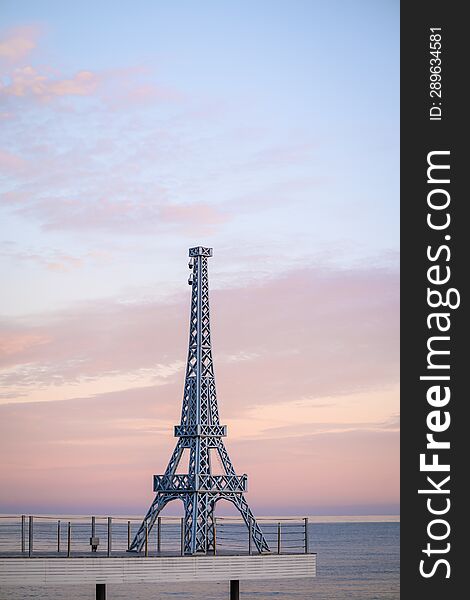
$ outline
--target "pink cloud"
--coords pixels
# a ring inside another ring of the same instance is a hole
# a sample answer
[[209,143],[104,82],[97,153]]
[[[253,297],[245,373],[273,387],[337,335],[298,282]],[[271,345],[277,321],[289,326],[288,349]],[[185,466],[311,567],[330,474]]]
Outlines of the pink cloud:
[[[249,488],[258,505],[262,506],[264,511],[274,513],[286,506],[292,507],[294,514],[314,513],[316,507],[330,507],[331,512],[343,505],[381,505],[399,502],[399,436],[396,432],[358,430],[298,437],[265,439],[233,443],[233,460],[249,469]],[[295,481],[296,493],[294,498],[290,486],[279,488],[278,481],[279,473],[288,473],[291,481]]]
[[7,32],[4,32],[2,37],[0,40],[0,58],[10,62],[17,62],[29,55],[36,46],[39,29],[34,26],[25,26],[12,29]]
[[[152,499],[151,476],[164,470],[175,443],[171,428],[159,425],[159,418],[176,413],[176,407],[163,405],[156,390],[135,390],[123,396],[43,404],[0,406],[0,422],[1,442],[9,451],[5,453],[1,473],[3,483],[2,510],[25,511],[93,512],[98,509],[116,514],[125,510],[137,515],[145,510]],[[255,510],[266,514],[314,514],[321,507],[328,507],[333,514],[346,504],[360,512],[362,505],[398,505],[399,475],[399,436],[397,432],[358,430],[283,438],[274,436],[252,440],[235,440],[228,436],[226,444],[236,469],[241,473],[247,472],[249,477],[249,500]],[[287,473],[296,484],[296,494],[292,498],[291,489],[279,487],[279,472]],[[179,503],[173,503],[169,512],[181,511]]]
[[0,58],[10,69],[3,73],[3,81],[0,80],[0,96],[13,98],[23,98],[45,102],[60,98],[95,96],[102,101],[105,107],[113,109],[135,107],[157,102],[180,102],[183,97],[181,92],[169,86],[157,85],[149,81],[147,71],[140,67],[130,67],[104,70],[98,73],[84,68],[72,76],[66,76],[47,66],[35,67],[24,62],[36,47],[40,29],[35,26],[24,26],[7,31],[0,40]]
[[10,334],[7,332],[2,332],[0,335],[0,357],[13,357],[16,355],[21,354],[23,357],[27,351],[35,346],[43,344],[47,342],[47,338],[33,333],[17,334],[19,333]]
[[12,153],[5,150],[0,149],[0,171],[7,173],[16,173],[24,169],[27,163],[23,158],[17,155]]
[[204,224],[211,225],[220,223],[226,221],[228,216],[221,211],[214,207],[204,203],[187,205],[182,204],[176,205],[177,204],[163,206],[160,212],[162,220],[171,223],[184,223],[189,225],[198,224]]
[[36,48],[39,29],[31,26],[16,28],[5,34],[0,43],[0,58],[11,65],[18,65],[9,72],[4,73],[3,80],[0,84],[0,96],[22,98],[34,98],[47,101],[55,97],[80,96],[89,96],[94,94],[101,80],[97,74],[87,70],[81,70],[71,77],[62,77],[58,75],[51,75],[52,70],[44,67],[40,68],[34,67],[29,64],[21,64],[26,57]]
[[68,79],[52,78],[30,66],[25,66],[14,70],[11,74],[8,83],[4,84],[0,86],[0,94],[5,96],[28,97],[34,97],[49,100],[54,97],[69,96],[91,96],[96,90],[100,81],[97,74],[90,71],[81,71],[75,74],[72,78]]
[[215,225],[225,222],[230,217],[220,209],[207,203],[173,204],[168,201],[165,189],[157,189],[154,196],[150,198],[133,195],[133,199],[119,198],[100,198],[95,200],[86,198],[48,197],[44,196],[33,202],[24,194],[7,194],[6,198],[11,204],[16,205],[15,212],[24,216],[31,216],[40,221],[44,230],[95,230],[117,231],[124,233],[154,233],[159,229],[167,230],[200,226],[199,233],[206,232]]
[[[291,272],[283,276],[242,287],[214,291],[212,295],[213,334],[219,391],[229,413],[250,405],[285,401],[293,397],[340,394],[394,384],[398,376],[398,280],[396,272],[378,269],[326,270],[312,268]],[[28,381],[34,381],[34,385],[47,385],[55,377],[72,382],[82,377],[99,377],[110,372],[126,372],[185,359],[186,354],[188,299],[186,295],[175,301],[163,303],[127,304],[102,301],[55,315],[53,320],[37,317],[35,327],[10,323],[7,335],[40,335],[49,341],[45,344],[11,357],[4,357],[4,365],[14,366],[20,370],[12,377],[21,384],[22,365],[28,365]],[[242,354],[247,355],[247,360],[235,359]],[[236,389],[230,384],[237,380]]]
[[10,242],[3,242],[0,246],[0,253],[3,258],[8,258],[14,261],[29,262],[42,266],[51,271],[62,272],[71,270],[82,267],[87,260],[94,262],[107,260],[108,254],[96,251],[91,251],[79,256],[69,254],[57,249],[40,247],[36,249],[20,249],[17,244]]

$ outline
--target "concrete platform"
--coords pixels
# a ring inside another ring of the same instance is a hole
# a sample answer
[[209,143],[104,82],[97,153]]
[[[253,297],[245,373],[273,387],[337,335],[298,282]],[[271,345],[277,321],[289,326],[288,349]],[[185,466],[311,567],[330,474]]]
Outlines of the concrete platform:
[[248,556],[244,555],[167,557],[53,558],[0,558],[0,585],[102,584],[113,583],[143,583],[263,579],[310,578],[316,576],[316,554],[294,554],[284,555],[270,554]]

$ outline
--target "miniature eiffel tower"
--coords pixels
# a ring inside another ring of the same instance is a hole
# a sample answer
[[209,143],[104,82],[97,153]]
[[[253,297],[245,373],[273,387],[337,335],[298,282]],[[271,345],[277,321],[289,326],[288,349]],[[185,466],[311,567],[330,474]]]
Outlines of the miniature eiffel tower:
[[[184,554],[205,553],[214,549],[214,507],[221,498],[232,502],[241,514],[251,534],[258,552],[270,551],[267,542],[244,497],[247,485],[247,475],[237,476],[222,439],[227,435],[227,427],[219,423],[218,408],[211,345],[210,328],[208,268],[208,257],[212,256],[212,248],[196,247],[189,250],[189,265],[191,272],[188,283],[192,286],[189,345],[181,421],[175,428],[174,435],[179,438],[164,475],[154,475],[154,489],[156,496],[145,517],[130,547],[130,551],[141,551],[145,541],[145,532],[151,530],[160,512],[167,503],[176,499],[182,500],[184,505]],[[184,449],[189,449],[189,465],[187,474],[175,474]],[[225,471],[225,475],[213,475],[211,460],[215,452],[218,456]]]

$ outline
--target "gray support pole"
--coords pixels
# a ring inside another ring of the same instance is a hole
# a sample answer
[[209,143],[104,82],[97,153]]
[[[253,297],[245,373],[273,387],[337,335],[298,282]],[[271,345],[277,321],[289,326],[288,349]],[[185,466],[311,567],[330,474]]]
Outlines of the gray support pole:
[[146,523],[145,526],[145,555],[147,558],[148,554],[148,523]]
[[106,584],[102,583],[97,583],[96,586],[96,600],[106,600]]
[[33,552],[33,516],[29,516],[29,532],[28,549],[28,553],[29,557],[31,557]]
[[108,558],[111,554],[112,550],[112,517],[108,517],[107,522],[107,554]]
[[308,536],[308,517],[304,518],[304,522],[305,538],[305,553],[308,553],[309,551]]
[[95,537],[96,527],[96,517],[94,516],[92,516],[91,525],[91,537]]
[[250,556],[252,553],[252,520],[250,517],[248,531],[249,531],[248,542],[248,552]]
[[57,552],[60,553],[60,541],[61,531],[61,522],[62,521],[58,520],[57,527]]
[[161,517],[158,517],[157,520],[157,552],[161,553]]
[[21,552],[24,553],[25,551],[25,519],[26,519],[25,515],[22,515],[21,520]]
[[67,557],[70,557],[71,555],[71,523],[69,520],[68,524],[67,535]]
[[127,526],[127,536],[128,540],[127,547],[128,545],[128,550],[130,549],[131,539],[131,521],[128,521]]
[[216,517],[214,517],[213,526],[213,545],[214,557],[216,554],[216,541],[217,543],[216,534]]
[[239,587],[239,580],[230,580],[230,600],[239,600],[240,596]]
[[282,523],[278,522],[277,533],[277,553],[280,554],[281,552],[281,524]]
[[184,518],[181,518],[181,556],[184,556],[184,550],[185,542],[184,537],[185,539],[185,533]]

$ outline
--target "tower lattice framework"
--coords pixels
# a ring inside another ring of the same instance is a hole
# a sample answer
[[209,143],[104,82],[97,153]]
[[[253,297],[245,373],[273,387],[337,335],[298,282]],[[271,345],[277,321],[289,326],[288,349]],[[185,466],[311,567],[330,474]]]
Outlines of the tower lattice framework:
[[[247,476],[236,474],[222,439],[227,435],[227,427],[219,423],[219,418],[211,343],[209,297],[208,258],[212,256],[212,248],[196,247],[189,250],[189,265],[191,272],[188,283],[192,286],[190,317],[189,347],[180,426],[175,426],[174,435],[179,438],[164,475],[154,475],[154,489],[156,496],[130,546],[130,551],[141,551],[144,545],[146,532],[151,530],[160,512],[169,501],[181,499],[184,506],[184,553],[189,554],[214,550],[214,511],[216,503],[222,499],[232,502],[241,514],[252,535],[252,539],[259,553],[270,550],[261,530],[252,513],[244,496],[247,486]],[[189,465],[187,474],[177,474],[176,470],[185,449],[189,449]],[[216,452],[226,474],[213,475],[211,461]]]

